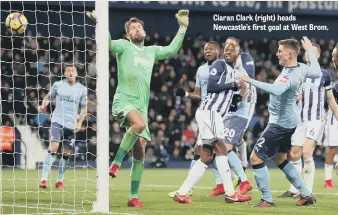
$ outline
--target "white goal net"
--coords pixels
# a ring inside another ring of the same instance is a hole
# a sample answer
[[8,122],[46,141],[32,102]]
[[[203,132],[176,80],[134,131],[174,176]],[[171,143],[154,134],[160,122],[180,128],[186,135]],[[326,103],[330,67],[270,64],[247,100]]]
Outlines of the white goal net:
[[[104,107],[100,107],[101,115],[108,112],[108,103],[98,101],[97,79],[100,79],[96,71],[106,67],[96,68],[96,56],[100,51],[96,42],[95,29],[95,23],[86,16],[86,11],[95,10],[95,2],[68,1],[56,2],[43,1],[37,2],[15,1],[1,1],[1,47],[0,51],[1,67],[1,99],[0,114],[1,118],[0,137],[0,205],[0,214],[80,214],[92,212],[94,203],[94,210],[107,212],[109,206],[106,200],[101,201],[98,193],[102,187],[98,186],[100,180],[107,184],[108,172],[108,150],[96,146],[100,140],[108,144],[108,136],[102,135],[101,129],[105,124],[98,125],[100,120],[97,103]],[[80,131],[76,133],[70,157],[67,162],[63,180],[64,189],[57,188],[56,184],[61,167],[60,149],[57,153],[47,180],[47,188],[43,189],[39,187],[42,176],[42,169],[50,139],[51,113],[55,108],[55,101],[51,101],[45,111],[39,113],[38,108],[54,83],[64,79],[64,69],[67,64],[75,65],[78,74],[77,81],[86,87],[87,93],[87,116],[83,123]],[[27,30],[22,34],[14,35],[5,28],[5,18],[13,12],[18,12],[24,15],[28,21]],[[101,96],[108,92],[108,88],[101,88]],[[100,150],[106,150],[107,155],[100,154]],[[100,77],[104,81],[108,84],[107,77]],[[97,158],[101,159],[100,165],[96,165]],[[108,17],[104,23],[108,29]],[[104,4],[108,13],[108,3]],[[95,167],[103,166],[101,171]],[[108,32],[105,36],[108,40]]]

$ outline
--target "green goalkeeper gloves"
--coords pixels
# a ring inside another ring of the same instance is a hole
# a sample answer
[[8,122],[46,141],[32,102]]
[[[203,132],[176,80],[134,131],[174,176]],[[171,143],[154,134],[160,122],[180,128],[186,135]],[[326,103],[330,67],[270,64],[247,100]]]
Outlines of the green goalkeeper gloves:
[[189,10],[179,10],[178,13],[175,14],[175,16],[177,20],[179,25],[181,26],[188,27],[189,23]]

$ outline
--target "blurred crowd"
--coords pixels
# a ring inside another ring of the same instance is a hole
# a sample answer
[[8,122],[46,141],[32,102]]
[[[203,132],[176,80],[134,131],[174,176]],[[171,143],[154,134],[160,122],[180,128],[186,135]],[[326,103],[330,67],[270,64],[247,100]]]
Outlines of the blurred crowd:
[[[28,30],[26,38],[16,38],[12,40],[6,32],[1,39],[0,57],[1,61],[1,87],[2,117],[3,125],[13,126],[16,117],[16,123],[27,124],[31,126],[32,130],[37,132],[43,144],[48,145],[48,132],[50,124],[50,113],[54,107],[53,102],[45,114],[38,114],[37,107],[55,81],[62,79],[62,71],[63,63],[73,62],[78,69],[79,81],[88,87],[88,116],[81,132],[77,133],[76,150],[76,157],[82,160],[95,158],[96,150],[96,77],[95,56],[96,48],[95,41],[89,38],[48,38],[40,36],[33,37]],[[204,43],[211,40],[219,42],[223,48],[226,38],[216,37],[206,38],[202,35],[190,36],[186,35],[182,48],[178,53],[163,61],[156,61],[153,70],[148,119],[152,139],[147,146],[147,159],[153,160],[157,158],[164,158],[172,160],[188,160],[193,158],[193,147],[196,141],[198,129],[194,117],[198,104],[187,98],[174,97],[174,88],[181,87],[190,92],[194,90],[195,82],[195,75],[198,67],[205,63],[203,52]],[[263,38],[258,41],[240,41],[242,51],[250,53],[255,60],[256,72],[256,79],[265,82],[273,82],[281,71],[282,67],[278,65],[278,59],[275,54],[278,48],[278,39]],[[245,136],[250,151],[253,145],[267,124],[268,114],[267,107],[269,100],[269,95],[258,89],[258,100],[255,112]],[[322,49],[320,63],[322,67],[329,70],[336,81],[336,77],[331,60],[331,53],[336,42],[312,39],[311,40],[319,43]],[[124,130],[120,128],[118,123],[110,116],[110,155],[112,159],[123,137]],[[110,110],[118,81],[117,74],[116,55],[110,54],[109,75],[110,90],[109,94]],[[145,45],[166,45],[171,42],[172,37],[156,34],[146,36]],[[302,54],[298,60],[304,62]]]

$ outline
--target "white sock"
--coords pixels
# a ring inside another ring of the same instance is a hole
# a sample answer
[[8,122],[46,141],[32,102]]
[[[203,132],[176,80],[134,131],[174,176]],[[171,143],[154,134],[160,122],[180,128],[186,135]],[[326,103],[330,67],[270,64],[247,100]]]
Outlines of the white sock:
[[247,155],[247,144],[243,139],[242,142],[238,147],[239,154],[238,152],[238,154],[241,161],[243,167],[247,168],[248,164]]
[[314,181],[315,169],[315,164],[313,158],[311,157],[310,159],[306,160],[304,160],[304,169],[303,167],[304,180],[305,184],[310,191],[312,192],[313,188]]
[[331,165],[325,164],[325,180],[331,180],[332,178],[333,165]]
[[201,178],[204,174],[208,166],[205,164],[199,159],[190,170],[188,175],[186,179],[177,192],[178,192],[179,195],[187,195],[187,194],[191,188],[195,186],[195,185]]
[[[294,166],[301,177],[302,169],[302,160],[300,159],[296,161],[291,161],[291,162]],[[292,184],[290,184],[290,188],[289,191],[293,193],[297,193],[298,191],[297,187],[296,189]]]
[[222,184],[222,179],[218,170],[214,168],[212,168],[212,171],[215,179],[216,185],[221,184]]
[[225,196],[232,196],[235,192],[232,184],[230,168],[228,163],[227,156],[223,156],[216,156],[216,164],[218,169],[223,171],[219,171],[220,174],[223,182],[224,192],[225,190]]

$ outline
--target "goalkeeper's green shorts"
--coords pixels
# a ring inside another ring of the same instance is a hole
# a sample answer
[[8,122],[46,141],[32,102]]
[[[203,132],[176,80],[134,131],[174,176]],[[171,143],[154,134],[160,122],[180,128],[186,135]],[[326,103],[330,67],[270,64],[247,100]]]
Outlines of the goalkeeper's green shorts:
[[130,127],[130,124],[127,117],[128,113],[135,110],[139,111],[142,117],[145,120],[146,124],[146,128],[138,135],[148,140],[149,142],[151,139],[151,137],[150,132],[148,126],[147,114],[147,110],[141,110],[135,107],[134,105],[127,101],[122,101],[115,99],[117,100],[114,100],[112,108],[112,114],[115,120],[117,120],[119,122],[121,127],[126,127],[127,131]]

